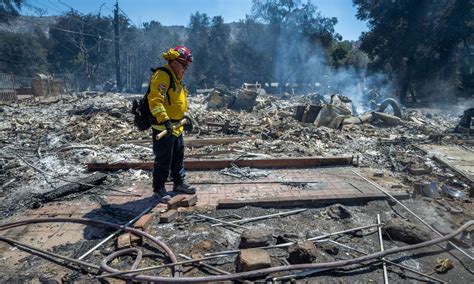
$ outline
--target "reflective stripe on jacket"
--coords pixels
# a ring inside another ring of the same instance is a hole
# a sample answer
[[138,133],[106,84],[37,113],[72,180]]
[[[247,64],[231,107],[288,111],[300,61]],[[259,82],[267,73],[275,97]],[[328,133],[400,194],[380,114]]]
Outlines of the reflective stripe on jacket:
[[[150,92],[148,96],[148,101],[151,114],[156,118],[158,125],[152,125],[152,127],[160,131],[167,129],[161,124],[167,120],[171,120],[173,122],[181,120],[188,108],[187,95],[188,91],[187,90],[176,77],[168,64],[163,67],[169,69],[174,79],[175,88],[170,87],[170,78],[166,72],[158,70],[152,76],[150,84]],[[173,135],[178,136],[184,131],[183,126],[173,131]]]

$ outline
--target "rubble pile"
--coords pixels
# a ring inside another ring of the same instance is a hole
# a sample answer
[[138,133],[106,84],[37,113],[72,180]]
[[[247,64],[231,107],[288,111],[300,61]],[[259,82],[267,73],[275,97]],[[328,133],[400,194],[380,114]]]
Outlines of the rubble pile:
[[[470,151],[469,134],[452,132],[460,117],[431,109],[398,109],[391,99],[379,105],[371,101],[374,110],[360,113],[352,102],[342,95],[322,96],[318,94],[274,96],[248,89],[230,90],[223,88],[214,88],[206,93],[190,96],[190,113],[196,122],[192,133],[186,133],[185,143],[213,138],[236,138],[231,144],[187,146],[186,158],[205,157],[209,159],[271,157],[353,156],[358,166],[374,168],[373,176],[381,179],[392,178],[402,183],[391,186],[403,187],[430,206],[417,206],[420,199],[406,201],[412,209],[445,235],[472,218],[472,210],[468,210],[470,183],[454,172],[440,165],[418,145],[424,144],[459,145]],[[211,256],[220,250],[224,253],[199,267],[186,270],[185,276],[202,276],[202,268],[225,274],[300,264],[320,263],[354,258],[373,253],[377,238],[374,212],[381,214],[385,223],[383,237],[392,247],[424,242],[437,236],[418,223],[408,221],[396,210],[390,211],[386,201],[372,201],[362,207],[336,204],[322,208],[300,209],[297,213],[285,215],[275,209],[249,207],[197,213],[189,209],[198,202],[196,195],[188,197],[174,196],[156,220],[152,220],[155,213],[149,213],[141,230],[160,237],[179,256],[190,261]],[[26,208],[39,208],[42,202],[84,194],[91,188],[98,190],[141,181],[151,185],[151,172],[134,169],[94,174],[88,173],[85,164],[91,162],[134,162],[153,161],[150,132],[140,132],[133,126],[132,101],[141,95],[85,93],[47,102],[33,102],[3,105],[0,110],[0,153],[1,217],[8,217]],[[396,255],[406,267],[418,267],[417,271],[459,271],[460,264],[446,257],[446,252],[440,260],[427,247],[425,259],[418,259],[406,251]],[[88,261],[99,263],[120,247],[131,249],[142,246],[144,255],[165,258],[149,248],[142,238],[128,232],[118,236],[115,244],[108,243],[91,255]],[[123,223],[136,216],[124,209],[116,209],[97,195],[88,199],[102,205],[85,216]],[[270,173],[261,169],[230,167],[215,174],[232,176],[236,181],[251,181],[256,177],[266,177]],[[65,247],[53,247],[60,252],[78,256],[93,246],[85,240]],[[29,257],[21,266],[21,277],[39,277],[34,267],[40,261]],[[303,278],[315,272],[306,271],[301,274],[274,274],[274,282]],[[362,265],[355,279],[378,279],[378,271],[367,271]],[[120,257],[110,262],[124,271],[133,266],[128,257]],[[456,240],[456,244],[473,244],[468,230]],[[319,276],[330,282],[332,276],[344,276],[344,270],[337,270]],[[86,228],[84,236],[98,234],[101,239],[104,235]],[[392,275],[396,283],[406,276],[402,267],[399,278]],[[163,268],[154,275],[169,275],[169,270]],[[141,266],[157,264],[147,258]],[[0,279],[13,279],[20,276],[9,274]],[[128,197],[130,192],[114,192]]]
[[[426,155],[415,147],[416,144],[433,142],[455,144],[466,134],[456,134],[451,132],[460,118],[452,115],[414,109],[404,110],[399,123],[392,125],[374,115],[370,123],[344,123],[345,119],[352,119],[353,106],[349,99],[334,94],[330,101],[317,94],[277,97],[246,90],[232,91],[216,87],[211,93],[190,96],[190,112],[197,123],[193,133],[188,133],[188,139],[212,137],[240,137],[241,141],[228,146],[218,144],[186,149],[188,156],[227,157],[213,153],[225,153],[233,159],[244,153],[254,153],[272,156],[325,156],[352,155],[358,159],[360,165],[387,169],[403,175],[407,183],[414,183],[417,179],[416,169],[430,169],[434,178],[443,178],[444,182],[462,190],[467,190],[469,186],[439,167]],[[4,192],[13,192],[20,187],[35,192],[42,192],[51,187],[41,173],[25,164],[21,158],[53,175],[66,175],[70,177],[80,177],[85,173],[84,164],[92,161],[111,162],[153,160],[149,133],[136,130],[133,125],[133,117],[130,113],[131,101],[140,95],[87,93],[46,103],[24,103],[2,106],[0,130],[1,155],[0,166],[2,184],[6,184]],[[323,104],[314,123],[300,122],[295,117],[298,105],[311,104],[317,101]],[[120,174],[148,178],[148,174],[131,170]],[[236,110],[232,106],[238,101],[244,101],[251,94],[251,98],[247,105]],[[215,101],[217,97],[223,101],[232,96],[234,102],[216,106]],[[335,119],[331,114],[336,108],[338,114]],[[327,106],[334,106],[331,111]],[[337,127],[331,125],[336,121]]]

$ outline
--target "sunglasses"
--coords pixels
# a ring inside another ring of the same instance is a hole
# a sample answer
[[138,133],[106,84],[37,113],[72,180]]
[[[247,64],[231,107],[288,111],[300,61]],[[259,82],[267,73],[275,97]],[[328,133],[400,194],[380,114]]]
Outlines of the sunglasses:
[[188,68],[188,64],[182,63],[181,61],[177,60],[177,62],[181,65],[184,70],[186,70]]

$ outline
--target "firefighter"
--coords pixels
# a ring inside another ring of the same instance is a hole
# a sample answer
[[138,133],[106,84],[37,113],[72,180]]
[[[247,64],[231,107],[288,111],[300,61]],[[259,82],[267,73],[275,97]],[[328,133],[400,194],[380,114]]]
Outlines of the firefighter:
[[[150,111],[157,123],[152,125],[152,130],[153,150],[155,157],[154,161],[153,180],[153,188],[155,196],[166,202],[171,198],[165,188],[165,184],[170,173],[173,181],[173,192],[185,194],[194,194],[196,190],[185,181],[184,154],[183,126],[176,128],[172,126],[184,118],[188,108],[188,103],[187,99],[188,91],[182,82],[185,73],[189,65],[192,61],[192,55],[190,50],[184,46],[177,46],[163,53],[162,56],[168,63],[153,74],[150,84],[150,92],[148,96],[148,100]],[[159,140],[155,139],[156,135],[164,130],[167,130],[167,136]]]

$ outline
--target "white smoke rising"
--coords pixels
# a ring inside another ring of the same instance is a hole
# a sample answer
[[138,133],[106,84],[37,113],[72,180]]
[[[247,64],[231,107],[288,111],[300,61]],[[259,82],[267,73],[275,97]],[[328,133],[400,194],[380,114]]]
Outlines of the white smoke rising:
[[337,93],[350,98],[359,114],[369,110],[367,102],[368,99],[367,94],[370,90],[374,90],[380,94],[379,100],[385,98],[394,96],[394,84],[385,74],[368,72],[366,67],[357,69],[352,67],[344,68],[334,68],[328,61],[328,55],[326,50],[314,41],[310,42],[300,31],[295,28],[282,27],[281,32],[277,40],[276,51],[276,58],[274,58],[274,78],[279,82],[303,84],[310,84],[314,87],[317,82],[321,86],[318,92],[323,95],[329,95]]

